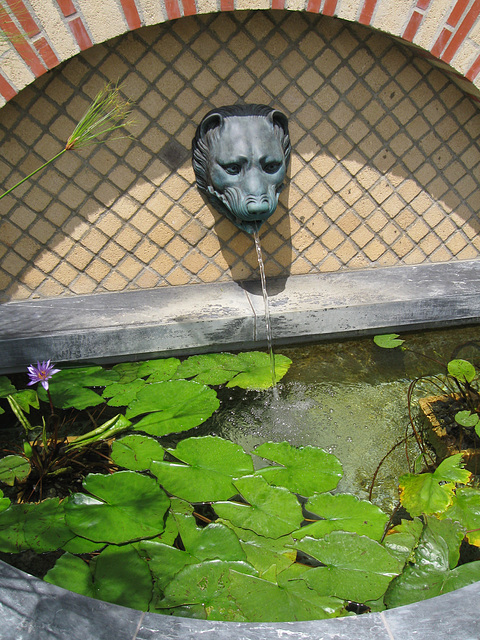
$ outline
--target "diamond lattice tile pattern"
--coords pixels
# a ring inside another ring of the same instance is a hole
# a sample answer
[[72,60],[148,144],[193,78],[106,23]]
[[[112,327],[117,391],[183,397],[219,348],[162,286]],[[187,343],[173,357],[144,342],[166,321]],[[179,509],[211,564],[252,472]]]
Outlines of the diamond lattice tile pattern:
[[141,29],[83,53],[36,81],[0,111],[0,181],[6,189],[60,150],[90,101],[107,80],[121,83],[123,94],[135,103],[136,122],[129,139],[111,141],[77,152],[69,152],[0,202],[0,286],[3,301],[239,279],[257,278],[257,260],[252,240],[211,209],[197,192],[190,162],[191,138],[203,115],[213,107],[240,101],[273,104],[289,116],[293,151],[289,181],[275,215],[263,226],[261,238],[268,276],[477,258],[480,250],[478,231],[480,160],[478,137],[480,118],[477,107],[441,71],[392,40],[365,28],[321,16],[279,11],[226,13],[185,18],[166,25]]

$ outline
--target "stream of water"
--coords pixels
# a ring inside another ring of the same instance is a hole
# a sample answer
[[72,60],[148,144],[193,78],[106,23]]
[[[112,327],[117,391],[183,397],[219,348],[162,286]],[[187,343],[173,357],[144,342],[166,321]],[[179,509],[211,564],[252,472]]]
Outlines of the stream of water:
[[266,279],[263,259],[258,229],[254,232],[254,238],[259,267],[265,313],[265,318],[267,342],[268,351],[269,351],[273,388],[276,389],[276,383],[275,362],[273,348],[273,342],[271,325],[269,303],[266,283]]

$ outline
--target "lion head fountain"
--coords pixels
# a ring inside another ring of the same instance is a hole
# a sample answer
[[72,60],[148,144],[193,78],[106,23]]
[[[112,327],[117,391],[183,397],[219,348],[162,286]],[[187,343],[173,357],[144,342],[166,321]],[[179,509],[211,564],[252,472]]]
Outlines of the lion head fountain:
[[287,118],[282,112],[267,106],[250,104],[226,106],[210,111],[203,119],[198,127],[192,144],[193,152],[193,164],[197,185],[217,211],[225,215],[239,228],[249,233],[255,233],[261,225],[275,211],[286,173],[291,151]]

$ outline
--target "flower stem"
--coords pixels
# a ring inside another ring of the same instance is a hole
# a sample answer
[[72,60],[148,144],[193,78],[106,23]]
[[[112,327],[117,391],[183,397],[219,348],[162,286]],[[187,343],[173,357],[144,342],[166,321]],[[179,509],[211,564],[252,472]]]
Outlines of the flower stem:
[[54,415],[54,411],[53,402],[51,396],[51,394],[49,388],[46,389],[50,405],[51,415],[52,416]]
[[64,153],[68,148],[64,148],[57,154],[49,160],[43,164],[31,173],[2,194],[0,196],[0,200],[7,195],[37,173],[38,172],[51,163]]

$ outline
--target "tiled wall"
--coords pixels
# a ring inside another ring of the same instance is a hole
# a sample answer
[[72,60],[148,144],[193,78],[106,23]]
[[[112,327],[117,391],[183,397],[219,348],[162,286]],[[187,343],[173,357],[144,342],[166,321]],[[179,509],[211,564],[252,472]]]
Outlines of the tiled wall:
[[68,153],[0,203],[0,288],[4,300],[10,300],[257,278],[256,256],[252,240],[204,203],[195,186],[190,159],[190,144],[197,124],[210,108],[240,101],[265,103],[283,110],[289,117],[293,149],[289,184],[273,217],[261,228],[267,275],[272,276],[478,258],[479,251],[478,228],[480,164],[478,103],[465,95],[444,72],[399,43],[368,28],[321,15],[287,11],[237,12],[190,17],[141,29],[89,49],[37,79],[0,110],[0,181],[6,188],[60,150],[89,101],[107,80],[121,82],[125,96],[134,101],[136,120],[130,138]]

